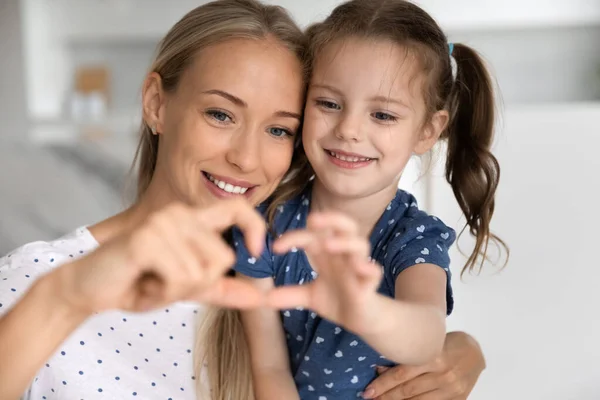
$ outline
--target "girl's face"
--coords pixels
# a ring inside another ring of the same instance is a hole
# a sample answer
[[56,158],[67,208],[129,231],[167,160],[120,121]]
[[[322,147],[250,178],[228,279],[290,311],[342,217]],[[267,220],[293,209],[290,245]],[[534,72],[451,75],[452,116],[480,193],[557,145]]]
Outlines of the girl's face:
[[401,174],[411,156],[427,152],[435,143],[446,124],[448,114],[444,111],[438,112],[425,124],[426,108],[422,93],[424,74],[420,70],[420,64],[408,50],[390,41],[353,38],[332,43],[320,53],[315,65],[308,93],[303,131],[303,140],[305,151],[318,179],[330,193],[343,197],[365,197],[384,191],[396,191]]
[[275,40],[252,40],[236,39],[208,47],[199,53],[183,75],[175,93],[164,93],[157,73],[148,78],[144,92],[144,106],[145,120],[159,132],[159,152],[156,170],[152,185],[160,189],[153,192],[167,201],[178,200],[193,205],[206,206],[220,199],[235,196],[243,196],[255,204],[262,202],[273,192],[289,168],[293,151],[293,138],[299,127],[303,104],[303,83],[301,63],[293,53]]

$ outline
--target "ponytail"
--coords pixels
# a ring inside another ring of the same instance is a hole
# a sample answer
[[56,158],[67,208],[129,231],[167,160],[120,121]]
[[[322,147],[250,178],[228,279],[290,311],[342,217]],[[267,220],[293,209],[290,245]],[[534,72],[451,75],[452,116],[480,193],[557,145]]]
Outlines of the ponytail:
[[495,112],[494,92],[491,78],[482,59],[472,48],[461,44],[454,44],[452,55],[456,63],[456,74],[448,102],[450,117],[449,125],[444,135],[447,139],[446,179],[450,184],[460,207],[466,218],[465,228],[476,238],[475,246],[461,273],[473,271],[478,263],[480,270],[487,255],[488,246],[490,241],[506,251],[508,260],[509,250],[505,243],[490,231],[490,223],[495,209],[495,196],[499,181],[500,173],[499,163],[491,151],[494,134]]

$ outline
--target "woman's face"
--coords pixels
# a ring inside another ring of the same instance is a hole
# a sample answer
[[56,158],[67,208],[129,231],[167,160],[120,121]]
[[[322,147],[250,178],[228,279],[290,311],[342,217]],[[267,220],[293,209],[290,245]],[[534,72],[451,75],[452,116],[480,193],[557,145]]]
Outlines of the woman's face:
[[273,39],[258,40],[236,39],[206,48],[197,55],[194,61],[183,74],[175,93],[166,93],[161,89],[159,76],[155,74],[149,77],[144,93],[144,109],[146,120],[159,134],[159,151],[156,170],[152,185],[156,195],[167,196],[166,201],[179,200],[196,206],[206,206],[220,199],[236,196],[245,196],[253,205],[262,202],[273,192],[289,168],[294,148],[294,136],[298,133],[303,105],[304,87],[301,62],[292,52]]

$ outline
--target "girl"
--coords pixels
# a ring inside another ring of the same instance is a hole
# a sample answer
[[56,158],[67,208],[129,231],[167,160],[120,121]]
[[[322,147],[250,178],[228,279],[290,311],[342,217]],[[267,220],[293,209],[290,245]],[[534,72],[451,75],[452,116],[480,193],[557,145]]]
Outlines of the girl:
[[[447,141],[446,175],[477,244],[464,269],[472,269],[485,254],[490,240],[505,245],[489,231],[500,168],[490,149],[493,137],[494,111],[492,84],[482,61],[472,49],[463,45],[448,45],[446,36],[430,16],[414,4],[400,0],[354,0],[337,7],[327,20],[310,28],[309,68],[312,72],[304,119],[303,144],[308,161],[279,190],[264,209],[274,230],[261,257],[255,258],[246,253],[239,231],[233,236],[238,250],[237,272],[247,276],[260,288],[301,284],[305,286],[278,289],[271,297],[271,304],[278,307],[301,306],[278,314],[265,310],[243,312],[242,319],[250,352],[254,392],[259,399],[330,399],[371,398],[374,394],[368,384],[376,377],[376,364],[421,364],[436,356],[442,347],[445,328],[445,315],[452,310],[448,249],[455,239],[454,231],[437,219],[419,210],[412,195],[397,189],[400,176],[410,157],[427,153],[440,138]],[[341,211],[353,220],[323,211]],[[457,66],[454,74],[451,57]]]

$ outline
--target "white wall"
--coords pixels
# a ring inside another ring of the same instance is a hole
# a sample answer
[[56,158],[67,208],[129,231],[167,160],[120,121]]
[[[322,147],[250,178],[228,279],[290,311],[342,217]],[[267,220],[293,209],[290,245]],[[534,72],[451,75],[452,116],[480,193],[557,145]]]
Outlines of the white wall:
[[18,137],[26,132],[28,115],[26,106],[25,83],[25,75],[23,71],[25,63],[23,53],[23,42],[21,32],[21,24],[19,0],[2,0],[0,4],[0,101],[0,121],[2,121],[2,130],[0,134],[2,138],[11,137]]
[[[57,118],[61,115],[69,88],[72,71],[71,47],[75,44],[106,42],[110,43],[142,41],[146,43],[156,41],[186,12],[207,1],[203,0],[174,0],[166,6],[163,0],[22,0],[26,43],[26,59],[28,83],[28,102],[30,114],[34,119]],[[564,44],[565,37],[551,30],[558,27],[576,27],[600,26],[600,0],[575,0],[568,2],[560,0],[513,0],[501,2],[494,0],[417,0],[420,4],[436,18],[444,28],[451,32],[479,32],[475,35],[497,32],[505,36],[515,29],[549,29],[553,36],[545,41],[543,45],[549,55],[547,67],[552,70],[551,65],[562,57],[563,61],[570,57],[574,65],[580,65],[582,56],[574,58],[571,50],[568,57],[563,52],[571,48]],[[301,25],[324,18],[340,0],[268,0],[269,3],[278,4],[287,7]],[[540,38],[521,45],[521,41],[499,41],[487,40],[486,44],[503,48],[500,56],[516,61],[523,55],[539,50],[537,43],[544,40],[547,32],[540,32]],[[557,86],[556,81],[548,81],[544,75],[536,79],[534,74],[533,79],[538,88],[545,84],[551,87]],[[560,91],[554,96],[563,100],[579,96],[579,92],[564,94],[565,89],[558,85]],[[590,41],[585,35],[576,49],[588,50]],[[509,79],[515,74],[510,68],[505,74]],[[514,82],[513,88],[521,88],[521,82]],[[579,100],[589,99],[589,95],[582,95]],[[504,53],[504,46],[510,51]]]
[[[464,282],[459,281],[459,272],[463,259],[454,248],[453,263],[456,308],[449,320],[449,328],[469,331],[481,342],[488,361],[488,367],[470,400],[590,400],[600,398],[600,342],[600,320],[594,306],[600,303],[600,294],[595,294],[596,277],[600,278],[596,242],[600,237],[596,232],[600,219],[598,211],[600,184],[596,176],[600,170],[600,159],[596,156],[600,145],[600,105],[564,104],[559,100],[581,100],[583,89],[571,95],[561,83],[588,72],[574,58],[585,55],[587,61],[597,59],[600,46],[594,38],[600,24],[600,1],[526,0],[421,0],[422,4],[458,39],[480,46],[498,69],[500,86],[514,99],[517,94],[527,106],[516,106],[509,100],[496,150],[502,166],[502,177],[493,229],[507,241],[513,252],[506,270],[496,274],[485,271],[481,277],[466,277]],[[91,43],[106,45],[120,40],[148,42],[158,39],[179,16],[202,1],[182,0],[171,2],[167,8],[162,0],[22,0],[24,6],[29,109],[32,117],[54,117],[59,116],[72,66],[68,49]],[[436,178],[413,184],[420,172],[416,161],[409,168],[401,185],[415,191],[420,202],[457,229],[461,228],[458,209],[441,170],[435,170]],[[301,24],[324,17],[338,0],[269,0],[289,8]],[[544,60],[531,56],[532,48],[519,45],[520,34],[529,37],[544,51]],[[534,105],[550,97],[556,105]],[[581,29],[589,28],[593,32],[580,37]]]
[[524,28],[552,26],[558,27],[563,26],[587,24],[597,24],[600,13],[600,3],[596,0],[506,0],[502,1],[492,0],[414,0],[439,21],[444,29],[454,30],[471,29],[486,30],[490,29],[501,30],[508,28]]
[[[94,46],[112,44],[140,42],[144,47],[156,42],[166,33],[169,28],[187,12],[197,6],[207,2],[203,0],[178,0],[170,2],[167,7],[163,0],[91,0],[87,1],[73,0],[21,0],[23,13],[24,33],[26,45],[27,93],[29,115],[35,120],[58,119],[62,117],[71,83],[73,64],[72,47],[90,44]],[[306,3],[292,0],[280,1],[269,1],[288,7],[298,21],[304,25],[325,16],[340,1],[334,0],[314,1],[309,8]]]
[[[454,247],[452,255],[456,304],[455,311],[449,319],[449,328],[467,330],[480,341],[488,361],[488,367],[470,400],[596,400],[600,398],[600,341],[600,320],[596,309],[600,302],[600,293],[597,288],[600,277],[598,250],[600,218],[600,182],[597,176],[600,171],[600,129],[596,123],[600,118],[600,104],[564,105],[508,108],[505,113],[505,130],[500,133],[495,148],[502,170],[498,199],[492,229],[507,242],[512,251],[508,266],[501,272],[488,265],[480,277],[465,275],[464,281],[460,282],[459,273],[465,260]],[[432,211],[458,230],[464,222],[449,187],[443,180],[443,169],[439,163],[432,184]],[[467,250],[471,241],[466,237],[462,243]]]

